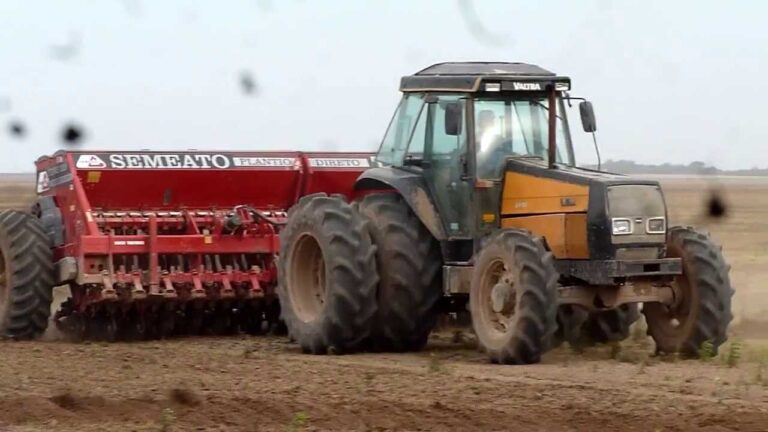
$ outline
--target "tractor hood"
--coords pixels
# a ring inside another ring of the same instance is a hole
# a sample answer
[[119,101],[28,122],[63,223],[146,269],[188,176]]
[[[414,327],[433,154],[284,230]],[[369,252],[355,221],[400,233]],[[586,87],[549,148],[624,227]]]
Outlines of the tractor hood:
[[583,184],[587,184],[594,181],[616,184],[640,184],[659,185],[658,181],[633,178],[626,175],[558,164],[555,169],[548,168],[547,163],[540,158],[536,157],[518,157],[507,159],[507,171],[525,172],[555,179],[562,179],[576,183]]
[[507,162],[502,189],[501,213],[502,225],[530,229],[535,232],[539,229],[551,231],[553,226],[562,226],[562,235],[543,235],[552,240],[550,246],[558,258],[605,259],[651,259],[660,257],[666,239],[667,217],[666,207],[660,185],[657,181],[633,178],[622,175],[559,165],[552,170],[539,158],[510,158]]

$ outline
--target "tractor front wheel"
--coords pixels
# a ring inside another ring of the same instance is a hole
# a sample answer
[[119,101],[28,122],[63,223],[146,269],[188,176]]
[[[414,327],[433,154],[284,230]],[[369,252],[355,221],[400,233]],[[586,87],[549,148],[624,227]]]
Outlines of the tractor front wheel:
[[688,228],[676,227],[670,230],[667,245],[667,256],[682,258],[683,273],[672,282],[676,300],[672,306],[659,303],[646,303],[643,307],[648,326],[648,332],[657,344],[657,351],[667,353],[679,353],[691,357],[698,356],[705,343],[710,344],[712,353],[717,353],[717,348],[726,341],[728,325],[732,319],[731,300],[733,293],[729,277],[729,268],[724,259],[720,248],[706,235]]
[[494,363],[519,364],[539,363],[542,354],[551,347],[552,339],[557,327],[558,294],[557,289],[558,274],[554,266],[553,256],[544,246],[542,239],[522,230],[504,230],[491,237],[480,252],[475,263],[475,268],[470,290],[470,308],[474,329],[481,347]]

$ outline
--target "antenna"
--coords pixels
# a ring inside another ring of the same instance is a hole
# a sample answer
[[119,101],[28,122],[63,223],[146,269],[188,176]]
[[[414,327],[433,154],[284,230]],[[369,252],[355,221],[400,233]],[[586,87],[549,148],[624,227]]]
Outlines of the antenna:
[[595,149],[597,157],[597,170],[600,171],[601,169],[601,157],[598,144],[597,144],[595,131],[591,133],[592,136]]

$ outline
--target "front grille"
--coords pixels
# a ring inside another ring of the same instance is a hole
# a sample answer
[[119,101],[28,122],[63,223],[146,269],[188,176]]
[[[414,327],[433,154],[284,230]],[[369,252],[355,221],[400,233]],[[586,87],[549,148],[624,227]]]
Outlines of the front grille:
[[648,219],[666,216],[666,209],[660,187],[655,185],[619,185],[608,187],[607,198],[608,214],[611,219],[625,219],[632,222],[632,234],[626,235],[612,235],[612,243],[618,245],[622,244],[655,243],[663,244],[666,238],[665,233],[650,234],[646,232],[647,223]]

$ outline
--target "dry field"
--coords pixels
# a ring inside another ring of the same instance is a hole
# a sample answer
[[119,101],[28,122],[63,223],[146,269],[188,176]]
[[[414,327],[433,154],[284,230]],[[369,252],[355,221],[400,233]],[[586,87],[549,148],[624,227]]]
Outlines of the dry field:
[[[697,225],[709,231],[718,242],[723,245],[725,255],[732,266],[732,281],[736,291],[734,304],[737,326],[741,325],[744,330],[754,326],[749,322],[762,319],[768,321],[768,236],[768,178],[748,178],[726,177],[712,180],[702,178],[694,179],[664,178],[663,183],[672,223]],[[707,220],[703,215],[707,198],[712,190],[718,190],[728,206],[726,216],[721,220]],[[763,326],[763,333],[768,337],[768,326]]]
[[[763,339],[768,333],[768,289],[763,284],[768,275],[768,180],[719,179],[716,184],[700,180],[664,179],[672,222],[704,224],[724,246],[726,255],[733,265],[732,276],[736,290],[734,310],[737,315],[730,342],[718,357],[707,361],[685,361],[651,356],[652,347],[640,328],[621,346],[594,348],[580,354],[564,347],[548,354],[541,365],[510,367],[489,365],[475,350],[469,334],[458,338],[446,331],[435,336],[425,352],[417,354],[367,354],[344,356],[306,356],[282,338],[201,338],[141,343],[104,344],[45,341],[0,344],[0,431],[201,430],[282,430],[391,430],[658,431],[768,431],[768,339]],[[711,185],[721,187],[729,205],[729,217],[714,224],[702,218],[707,191]],[[8,180],[0,185],[0,206],[24,207],[31,194],[19,196],[19,180],[12,186]]]
[[0,173],[0,211],[6,209],[26,209],[34,199],[35,192],[34,175],[30,174],[6,174]]

